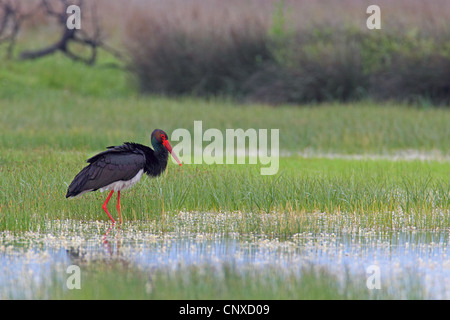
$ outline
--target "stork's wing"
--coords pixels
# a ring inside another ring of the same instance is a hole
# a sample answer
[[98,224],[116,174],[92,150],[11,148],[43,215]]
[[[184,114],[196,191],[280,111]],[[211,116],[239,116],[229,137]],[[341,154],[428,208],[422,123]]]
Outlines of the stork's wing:
[[107,150],[98,154],[87,160],[90,164],[80,171],[69,186],[66,198],[75,196],[85,191],[94,191],[120,180],[126,181],[132,179],[140,170],[144,168],[146,160],[144,153],[139,150],[132,149],[129,145],[125,144],[117,147],[111,147]]

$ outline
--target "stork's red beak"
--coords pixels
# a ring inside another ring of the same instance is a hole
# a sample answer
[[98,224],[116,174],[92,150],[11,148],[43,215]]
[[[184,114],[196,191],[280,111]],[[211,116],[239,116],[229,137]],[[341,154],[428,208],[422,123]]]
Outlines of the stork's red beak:
[[172,150],[172,148],[168,140],[167,139],[163,139],[163,144],[172,156],[177,162],[181,167],[182,165],[182,164],[176,155]]

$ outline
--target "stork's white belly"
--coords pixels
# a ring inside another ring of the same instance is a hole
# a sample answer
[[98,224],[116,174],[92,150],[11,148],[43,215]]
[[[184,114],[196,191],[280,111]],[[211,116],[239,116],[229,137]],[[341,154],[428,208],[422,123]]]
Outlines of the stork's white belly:
[[106,186],[99,189],[102,192],[106,190],[120,191],[129,188],[138,182],[141,178],[143,174],[144,170],[142,169],[131,179],[126,181],[120,180],[112,183]]

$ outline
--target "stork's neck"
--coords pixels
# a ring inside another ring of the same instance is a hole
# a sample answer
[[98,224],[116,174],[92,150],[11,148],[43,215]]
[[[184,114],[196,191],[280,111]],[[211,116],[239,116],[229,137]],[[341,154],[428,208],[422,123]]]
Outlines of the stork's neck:
[[161,174],[165,170],[167,166],[169,154],[167,149],[161,144],[157,142],[152,138],[153,153],[153,157],[147,157],[146,166],[146,173],[152,176],[157,176]]

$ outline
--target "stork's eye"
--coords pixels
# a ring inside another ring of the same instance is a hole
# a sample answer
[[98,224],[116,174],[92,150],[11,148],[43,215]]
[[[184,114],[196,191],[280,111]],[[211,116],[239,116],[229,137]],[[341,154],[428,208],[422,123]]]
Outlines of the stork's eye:
[[163,134],[161,134],[161,136],[162,140],[166,140],[166,136]]

